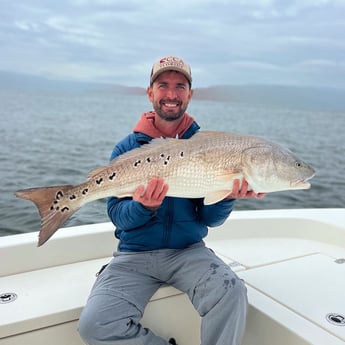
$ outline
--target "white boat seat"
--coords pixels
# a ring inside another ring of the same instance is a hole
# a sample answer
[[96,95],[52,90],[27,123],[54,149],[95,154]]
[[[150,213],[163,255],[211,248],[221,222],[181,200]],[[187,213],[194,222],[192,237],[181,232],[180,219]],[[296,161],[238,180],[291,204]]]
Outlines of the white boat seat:
[[[16,301],[0,304],[0,338],[7,337],[12,335],[68,322],[74,320],[78,320],[82,309],[85,304],[95,279],[95,275],[103,264],[109,262],[110,258],[104,258],[53,267],[1,277],[0,278],[0,294],[13,293],[17,295]],[[183,293],[170,286],[160,288],[151,300],[156,300],[170,296],[181,294]]]

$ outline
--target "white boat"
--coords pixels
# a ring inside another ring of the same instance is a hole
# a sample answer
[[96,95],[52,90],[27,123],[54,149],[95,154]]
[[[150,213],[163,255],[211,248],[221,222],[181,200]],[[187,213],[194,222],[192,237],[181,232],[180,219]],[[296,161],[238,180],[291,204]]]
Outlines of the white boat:
[[[217,229],[210,229],[206,243],[229,264],[247,284],[250,307],[243,345],[345,345],[345,209],[335,209],[271,210],[267,211],[234,211],[225,224]],[[37,233],[31,233],[2,237],[0,243],[0,345],[72,345],[83,344],[77,332],[78,318],[88,296],[97,271],[109,260],[116,245],[111,222],[60,229],[44,247],[36,248]],[[200,345],[199,331],[200,319],[186,296],[172,287],[167,286],[160,289],[152,298],[145,312],[143,323],[165,338],[175,337],[180,345]]]

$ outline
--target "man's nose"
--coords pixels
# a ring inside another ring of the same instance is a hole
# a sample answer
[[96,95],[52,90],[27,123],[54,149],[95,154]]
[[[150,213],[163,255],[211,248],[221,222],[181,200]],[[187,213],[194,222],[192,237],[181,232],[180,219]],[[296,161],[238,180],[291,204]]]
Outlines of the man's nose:
[[166,92],[167,97],[172,99],[176,98],[177,93],[176,92],[175,88],[171,88],[167,89],[167,94]]

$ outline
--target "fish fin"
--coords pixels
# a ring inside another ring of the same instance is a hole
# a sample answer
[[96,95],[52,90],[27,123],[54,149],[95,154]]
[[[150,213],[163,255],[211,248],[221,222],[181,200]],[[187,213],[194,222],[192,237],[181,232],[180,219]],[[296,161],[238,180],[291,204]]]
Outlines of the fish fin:
[[53,203],[56,198],[57,193],[61,192],[64,194],[74,186],[68,185],[64,185],[62,186],[44,187],[38,188],[34,188],[16,191],[16,196],[20,198],[30,200],[35,204],[39,211],[41,218],[41,228],[39,234],[38,246],[42,246],[60,227],[77,209],[60,209],[52,208]]
[[232,186],[233,182],[235,179],[239,179],[241,183],[243,176],[243,174],[239,172],[233,172],[229,173],[227,169],[223,174],[219,174],[216,178],[217,180],[225,182],[225,183],[229,183],[229,187],[228,189],[218,190],[210,193],[205,197],[204,202],[205,205],[208,205],[216,203],[222,200],[228,196],[232,191]]
[[242,180],[243,176],[243,173],[239,171],[233,171],[229,172],[229,170],[224,170],[223,172],[216,176],[216,178],[217,180],[231,183],[231,186],[229,187],[232,187],[232,182],[236,179]]
[[217,191],[210,193],[205,197],[204,202],[205,205],[209,205],[214,204],[226,198],[231,192],[231,190],[220,190],[218,191]]

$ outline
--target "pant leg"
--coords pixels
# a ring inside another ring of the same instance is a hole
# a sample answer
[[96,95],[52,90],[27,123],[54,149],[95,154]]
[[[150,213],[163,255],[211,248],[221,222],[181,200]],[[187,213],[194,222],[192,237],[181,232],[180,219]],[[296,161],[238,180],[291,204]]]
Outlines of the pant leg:
[[248,306],[246,288],[241,279],[219,258],[209,249],[200,244],[180,252],[170,265],[180,266],[175,268],[175,275],[170,279],[169,283],[181,290],[187,293],[194,306],[202,318],[201,333],[201,345],[240,345],[244,332]]
[[166,345],[167,341],[155,335],[149,330],[143,327],[140,323],[145,307],[152,296],[161,285],[160,281],[146,274],[146,272],[150,265],[139,253],[140,259],[134,255],[123,255],[115,256],[111,262],[107,267],[98,277],[92,290],[86,305],[80,317],[78,330],[82,338],[87,345]]

